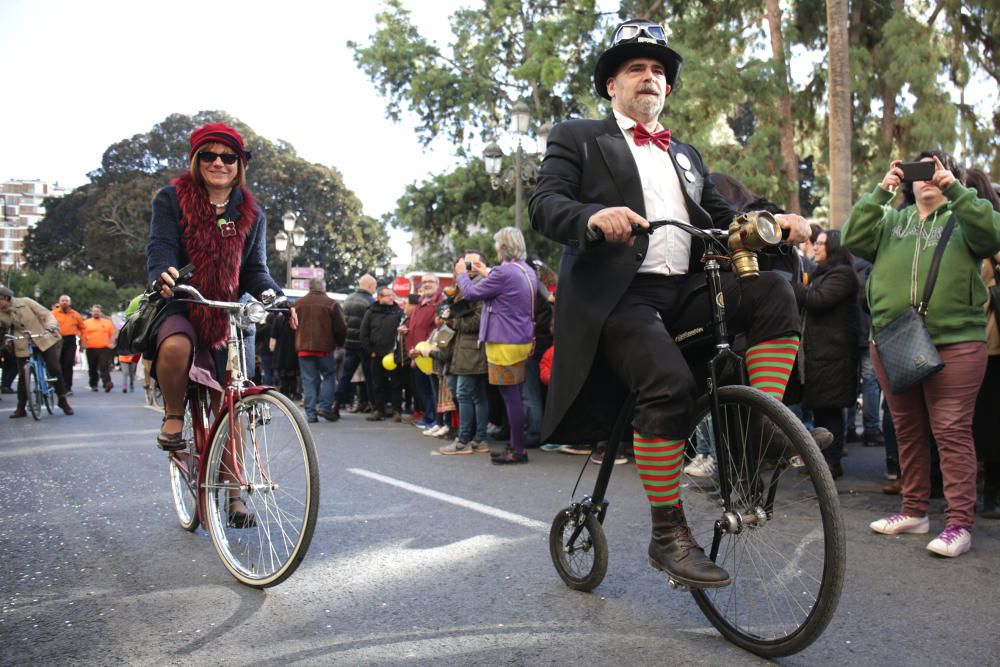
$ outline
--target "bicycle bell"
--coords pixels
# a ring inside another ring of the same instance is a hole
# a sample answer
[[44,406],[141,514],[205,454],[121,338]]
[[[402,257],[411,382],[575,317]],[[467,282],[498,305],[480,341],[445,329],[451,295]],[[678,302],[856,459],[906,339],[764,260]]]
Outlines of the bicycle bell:
[[740,279],[759,276],[759,265],[756,253],[761,249],[779,244],[782,239],[781,229],[772,214],[766,211],[751,211],[736,216],[730,224],[728,243],[733,267]]

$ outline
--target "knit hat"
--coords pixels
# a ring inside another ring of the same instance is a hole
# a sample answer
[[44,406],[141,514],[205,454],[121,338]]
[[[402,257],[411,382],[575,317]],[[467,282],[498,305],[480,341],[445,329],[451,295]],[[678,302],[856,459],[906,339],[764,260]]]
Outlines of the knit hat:
[[666,82],[671,88],[675,88],[683,59],[678,53],[667,46],[666,36],[662,27],[651,21],[640,19],[633,19],[618,25],[613,33],[611,46],[601,54],[595,67],[594,80],[595,89],[599,96],[610,99],[607,89],[607,81],[615,75],[621,65],[628,60],[636,58],[649,58],[657,60],[664,66]]
[[207,143],[222,143],[230,147],[239,155],[244,167],[252,156],[250,151],[245,150],[242,137],[236,130],[220,122],[207,124],[191,133],[189,159],[193,158],[198,148]]
[[4,297],[12,299],[14,295],[13,291],[9,288],[5,286],[0,286],[0,297]]

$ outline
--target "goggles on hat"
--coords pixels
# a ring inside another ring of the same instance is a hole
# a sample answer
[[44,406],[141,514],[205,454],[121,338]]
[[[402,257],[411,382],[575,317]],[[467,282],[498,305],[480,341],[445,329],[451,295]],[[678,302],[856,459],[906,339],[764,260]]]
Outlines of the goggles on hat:
[[623,41],[639,38],[644,36],[655,41],[666,43],[666,35],[664,30],[659,24],[622,24],[616,31],[612,39],[612,47]]

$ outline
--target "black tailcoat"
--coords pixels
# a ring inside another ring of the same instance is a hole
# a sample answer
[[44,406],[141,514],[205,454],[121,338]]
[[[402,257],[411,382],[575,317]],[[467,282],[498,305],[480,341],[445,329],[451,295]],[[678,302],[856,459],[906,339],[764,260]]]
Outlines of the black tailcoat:
[[[604,120],[571,120],[558,124],[549,135],[547,150],[539,171],[538,183],[529,205],[532,228],[564,246],[556,299],[555,352],[542,433],[546,441],[562,443],[591,442],[606,438],[625,391],[596,353],[605,320],[629,286],[645,256],[650,239],[640,234],[632,246],[620,243],[586,244],[586,224],[593,214],[606,207],[626,206],[645,217],[644,199],[638,169],[623,133],[612,115]],[[716,191],[698,150],[672,138],[668,151],[679,178],[691,224],[701,228],[727,228],[735,213],[728,202]],[[701,271],[702,242],[693,239],[690,271]]]

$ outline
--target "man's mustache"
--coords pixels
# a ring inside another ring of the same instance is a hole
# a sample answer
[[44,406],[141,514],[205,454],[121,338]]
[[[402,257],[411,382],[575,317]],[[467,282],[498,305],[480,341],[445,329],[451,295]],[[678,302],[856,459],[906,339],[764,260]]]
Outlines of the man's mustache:
[[637,93],[648,93],[659,94],[659,90],[656,86],[652,85],[641,86]]

